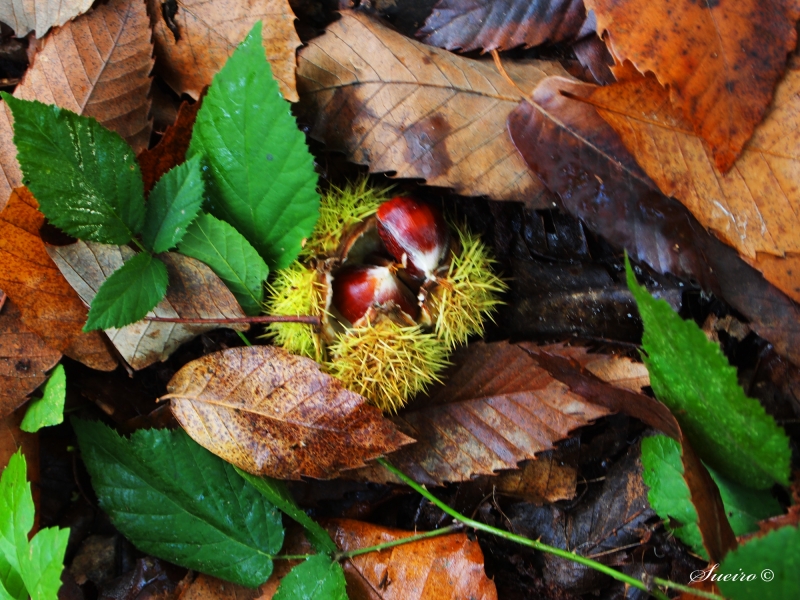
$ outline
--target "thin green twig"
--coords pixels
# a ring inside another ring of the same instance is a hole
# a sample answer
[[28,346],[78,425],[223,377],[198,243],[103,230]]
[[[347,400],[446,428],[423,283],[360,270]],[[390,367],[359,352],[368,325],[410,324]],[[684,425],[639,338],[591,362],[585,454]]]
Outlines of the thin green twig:
[[653,579],[654,583],[699,597],[711,600],[725,600],[723,596],[701,590],[660,578],[654,577]]
[[237,330],[236,332],[246,346],[250,347],[252,346],[251,342],[247,339],[243,332]]
[[414,542],[425,539],[448,534],[463,529],[462,524],[454,524],[443,528],[426,532],[419,534],[368,547],[360,548],[348,551],[340,551],[334,555],[334,559],[338,561],[364,554],[376,551],[380,551],[388,548]]

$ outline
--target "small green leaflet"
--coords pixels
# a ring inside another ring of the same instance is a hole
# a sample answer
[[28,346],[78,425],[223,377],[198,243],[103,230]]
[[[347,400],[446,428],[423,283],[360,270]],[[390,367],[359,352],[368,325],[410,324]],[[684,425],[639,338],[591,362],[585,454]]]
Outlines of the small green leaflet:
[[14,141],[25,182],[39,203],[41,210],[52,224],[79,239],[111,244],[126,244],[143,228],[145,209],[142,178],[133,150],[119,135],[101,126],[95,119],[81,116],[56,106],[17,99],[6,93],[1,93],[14,116]]
[[203,202],[204,187],[199,156],[170,170],[158,181],[148,197],[145,222],[142,234],[142,243],[149,250],[155,253],[165,252],[177,245],[183,237],[187,228],[197,215]]
[[142,551],[183,566],[249,587],[257,587],[270,576],[273,566],[272,558],[282,547],[284,532],[281,521],[281,513],[235,471],[234,467],[197,444],[182,430],[139,430],[126,439],[101,423],[75,420],[73,424],[78,437],[79,445],[101,507],[108,513],[115,526]]
[[643,359],[648,369],[654,393],[673,413],[690,442],[704,462],[724,476],[745,486],[756,489],[766,489],[776,483],[789,485],[790,461],[789,439],[758,401],[747,397],[737,381],[736,370],[728,362],[718,345],[710,342],[694,322],[684,320],[663,300],[656,300],[637,282],[626,255],[626,266],[628,286],[635,297],[644,326],[643,345]]
[[261,314],[263,308],[264,284],[269,272],[267,265],[250,243],[231,225],[203,212],[190,226],[178,247],[179,252],[204,262],[219,276],[234,295],[246,314],[251,315]]
[[34,433],[43,427],[57,425],[63,422],[63,413],[66,394],[66,376],[63,365],[59,364],[55,368],[45,384],[42,398],[32,400],[20,425],[20,429],[27,432]]
[[29,595],[32,600],[56,600],[61,583],[61,575],[70,529],[47,528],[41,530],[28,542],[28,535],[34,524],[34,507],[30,486],[26,478],[26,460],[19,450],[11,458],[0,479],[0,599],[28,600]]
[[272,270],[286,267],[299,255],[302,240],[310,236],[318,216],[319,196],[316,191],[317,177],[304,135],[297,127],[288,102],[281,97],[262,46],[261,25],[259,21],[215,77],[199,111],[187,157],[202,155],[207,166],[206,187],[211,213],[234,226],[257,250]]
[[[800,528],[788,526],[770,532],[762,537],[755,538],[726,555],[717,573],[717,583],[721,592],[731,600],[787,600],[800,598]],[[732,575],[754,575],[751,581],[729,580]],[[730,576],[728,581],[722,580],[726,575]]]
[[84,331],[99,329],[119,328],[138,321],[145,317],[165,296],[168,283],[168,275],[165,265],[147,252],[142,252],[133,256],[108,278],[101,285],[92,301]]
[[296,566],[282,579],[273,600],[347,600],[346,583],[343,570],[340,564],[324,554],[318,554],[310,557]]
[[[679,442],[662,434],[642,439],[642,449],[643,479],[649,488],[648,499],[652,507],[679,539],[691,547],[695,553],[707,558],[697,524],[697,514],[691,502],[689,489],[683,478],[683,467]],[[720,491],[725,511],[734,533],[738,536],[759,530],[756,522],[783,513],[782,507],[769,491],[748,489],[721,476],[713,470],[709,470]]]

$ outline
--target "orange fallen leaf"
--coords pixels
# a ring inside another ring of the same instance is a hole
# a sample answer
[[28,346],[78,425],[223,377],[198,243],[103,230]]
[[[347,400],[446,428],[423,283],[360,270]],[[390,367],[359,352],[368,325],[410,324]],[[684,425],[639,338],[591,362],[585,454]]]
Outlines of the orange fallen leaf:
[[236,348],[210,354],[187,364],[173,376],[167,387],[169,393],[162,399],[170,399],[175,417],[194,440],[229,462],[248,472],[283,479],[297,479],[301,477],[332,478],[344,470],[363,466],[366,461],[393,451],[414,441],[401,433],[373,406],[367,405],[364,398],[342,387],[339,381],[319,370],[319,365],[313,360],[293,355],[272,345]]
[[15,36],[19,38],[25,37],[30,31],[35,31],[36,38],[41,38],[51,27],[62,26],[70,20],[90,9],[94,0],[6,0],[0,4],[0,21],[10,26],[14,31]]
[[0,286],[19,309],[23,323],[31,330],[40,336],[48,346],[92,368],[106,371],[113,370],[118,365],[109,352],[103,337],[99,332],[84,333],[82,329],[87,317],[87,309],[77,294],[67,282],[49,256],[39,235],[39,230],[44,222],[44,217],[38,210],[38,204],[26,187],[14,191],[5,208],[0,214]]

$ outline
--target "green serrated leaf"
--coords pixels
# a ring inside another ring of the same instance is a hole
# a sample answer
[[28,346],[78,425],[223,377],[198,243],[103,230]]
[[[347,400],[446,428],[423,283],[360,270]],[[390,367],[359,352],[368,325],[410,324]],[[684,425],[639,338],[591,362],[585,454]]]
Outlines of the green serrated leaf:
[[255,587],[266,581],[272,571],[272,559],[283,543],[283,531],[280,512],[238,474],[232,466],[197,444],[182,430],[138,430],[128,438],[121,437],[113,430],[99,423],[75,420],[73,424],[78,437],[79,445],[101,507],[108,513],[115,526],[142,551],[186,567],[246,586]]
[[261,313],[263,307],[264,283],[269,273],[267,265],[255,249],[233,226],[204,212],[189,227],[178,248],[181,253],[204,262],[219,276],[234,295],[246,314],[255,315]]
[[[720,567],[715,579],[722,593],[731,600],[792,600],[800,598],[800,528],[788,526],[768,533],[764,537],[755,538],[727,554]],[[750,581],[742,580],[742,575],[753,576]],[[732,580],[733,575],[738,575],[737,580]]]
[[324,554],[318,554],[308,558],[296,566],[282,579],[273,600],[347,600],[346,583],[343,570],[340,564]]
[[626,265],[628,286],[635,297],[644,326],[643,345],[643,359],[648,369],[654,393],[674,414],[684,432],[702,460],[725,477],[751,488],[764,489],[776,483],[789,485],[790,461],[789,440],[785,433],[766,412],[758,401],[747,397],[738,383],[735,369],[728,362],[718,345],[710,342],[694,322],[684,320],[663,300],[656,300],[637,282],[626,256]]
[[111,244],[126,244],[140,231],[144,223],[145,211],[142,176],[132,148],[117,134],[105,128],[92,118],[80,116],[65,109],[35,101],[20,100],[6,93],[1,93],[14,116],[14,141],[25,182],[39,203],[41,210],[51,223],[79,239]]
[[319,196],[316,190],[317,178],[304,134],[298,130],[289,103],[282,98],[264,53],[261,35],[261,25],[259,21],[214,79],[198,114],[187,156],[202,155],[207,166],[206,180],[210,211],[236,228],[259,252],[271,269],[286,267],[298,256],[303,238],[309,237],[318,218]]
[[[683,477],[684,472],[679,442],[666,436],[657,435],[645,438],[642,442],[643,479],[649,488],[648,499],[652,507],[679,539],[692,548],[694,552],[707,559],[700,532],[697,526],[698,517],[690,498],[690,493]],[[768,491],[750,489],[729,480],[709,468],[710,475],[718,486],[726,513],[734,533],[739,536],[759,530],[756,522],[783,513],[782,507]]]
[[142,244],[154,253],[165,252],[174,247],[181,241],[188,227],[196,218],[204,199],[204,186],[201,168],[200,157],[194,157],[183,164],[175,167],[162,176],[150,193],[147,204],[146,216],[142,236]]
[[29,594],[32,600],[56,600],[61,583],[61,575],[63,568],[63,562],[69,538],[69,529],[59,529],[54,527],[41,530],[34,536],[24,557],[20,557],[20,564],[22,577]]
[[32,400],[20,425],[20,429],[27,432],[34,433],[43,427],[57,425],[63,422],[63,413],[66,394],[66,376],[63,365],[59,364],[55,368],[47,381],[41,398]]
[[92,301],[84,331],[99,329],[119,328],[140,320],[165,297],[168,281],[168,274],[164,264],[146,251],[133,256],[103,282]]
[[311,542],[318,552],[334,554],[339,550],[326,530],[310,517],[297,505],[283,481],[267,477],[259,477],[255,476],[235,467],[237,472],[256,489],[271,503],[276,506],[288,516],[304,527]]

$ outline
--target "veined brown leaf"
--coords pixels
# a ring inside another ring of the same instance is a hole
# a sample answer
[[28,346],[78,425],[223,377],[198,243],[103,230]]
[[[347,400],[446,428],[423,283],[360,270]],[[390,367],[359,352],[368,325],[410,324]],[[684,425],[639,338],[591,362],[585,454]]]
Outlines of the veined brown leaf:
[[0,21],[10,26],[14,31],[16,37],[21,38],[26,36],[31,31],[35,31],[36,38],[40,38],[52,27],[61,26],[91,8],[94,0],[4,0],[0,5]]
[[174,375],[167,387],[168,393],[163,399],[171,399],[173,414],[196,442],[247,472],[283,479],[297,479],[301,477],[328,478],[338,475],[340,471],[363,466],[366,461],[393,451],[414,441],[398,431],[375,407],[368,405],[362,397],[342,387],[338,380],[320,371],[317,363],[310,359],[293,355],[279,348],[270,346],[255,346],[231,349],[210,354],[189,363]]

